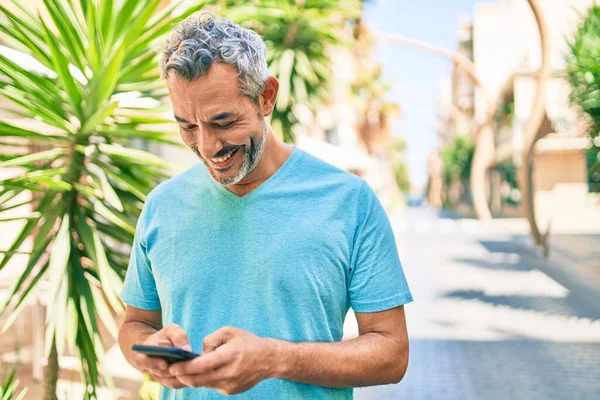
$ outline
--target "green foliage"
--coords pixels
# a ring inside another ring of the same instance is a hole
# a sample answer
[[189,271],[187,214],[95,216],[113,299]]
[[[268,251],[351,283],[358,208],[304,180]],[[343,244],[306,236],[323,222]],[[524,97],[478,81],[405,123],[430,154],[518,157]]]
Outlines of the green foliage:
[[597,62],[600,58],[600,5],[593,5],[583,17],[572,41],[569,45],[572,53],[567,57],[567,69],[568,77],[572,87],[571,98],[572,103],[580,106],[585,113],[590,117],[594,125],[591,132],[591,136],[597,136],[600,125],[600,63]]
[[505,125],[510,125],[514,122],[515,112],[515,104],[514,99],[512,96],[508,101],[504,101],[499,104],[494,115],[494,121],[497,127]]
[[327,92],[327,83],[331,80],[332,74],[329,56],[327,52],[332,46],[348,44],[340,33],[345,22],[361,14],[361,6],[358,0],[266,0],[249,2],[240,0],[216,1],[221,8],[221,12],[233,21],[257,32],[263,37],[268,48],[267,55],[270,73],[277,77],[280,85],[276,107],[271,118],[272,127],[288,142],[294,142],[292,127],[299,122],[298,115],[299,108],[307,107],[310,111],[329,101],[330,97]]
[[[172,121],[156,116],[164,110],[159,103],[167,94],[156,68],[156,45],[173,24],[203,7],[202,2],[173,19],[170,14],[176,4],[156,13],[160,0],[85,1],[73,0],[43,0],[45,19],[26,10],[20,0],[12,0],[16,13],[0,5],[0,30],[4,44],[34,58],[38,63],[37,68],[0,54],[1,95],[14,103],[18,117],[36,122],[26,129],[9,122],[0,122],[1,168],[18,167],[20,172],[17,176],[0,181],[0,213],[22,206],[33,210],[20,216],[23,224],[10,247],[1,251],[0,271],[7,265],[15,254],[26,254],[26,263],[22,274],[12,287],[7,301],[0,305],[0,313],[9,313],[5,328],[13,322],[41,281],[48,281],[48,311],[46,335],[46,355],[55,344],[59,356],[68,348],[80,356],[82,380],[86,388],[85,399],[95,398],[101,375],[108,386],[112,384],[103,363],[104,350],[99,334],[100,321],[115,338],[118,330],[114,315],[124,309],[118,296],[126,270],[129,254],[127,246],[132,242],[136,221],[148,192],[160,181],[166,177],[171,166],[152,154],[130,147],[133,139],[175,144],[172,134],[159,126]],[[33,146],[34,153],[25,155],[14,143]],[[22,250],[28,236],[34,236],[31,250]],[[17,200],[23,193],[28,200]],[[133,98],[134,102],[118,99]],[[145,106],[139,100],[151,103]]]
[[587,151],[586,156],[587,166],[589,171],[588,178],[588,183],[589,191],[595,193],[600,193],[600,147],[593,146]]
[[404,193],[409,192],[411,187],[409,175],[408,165],[405,159],[406,141],[402,138],[396,138],[391,140],[387,149],[388,156],[391,162],[392,172],[395,180],[400,190]]
[[510,193],[506,197],[502,195],[502,202],[514,206],[520,204],[520,197],[516,197],[512,194],[516,191],[520,195],[519,187],[518,174],[517,169],[514,163],[510,162],[505,162],[507,163],[498,164],[495,168],[500,177],[500,181],[506,183],[510,189]]
[[19,390],[20,381],[15,378],[16,372],[13,370],[4,382],[0,384],[0,400],[22,400],[27,393],[27,389]]
[[502,181],[506,181],[509,185],[511,189],[515,188],[518,189],[519,185],[516,166],[511,162],[507,162],[509,163],[504,163],[496,165],[496,169],[498,172]]
[[443,167],[442,177],[445,184],[450,185],[453,181],[458,180],[467,187],[470,179],[471,167],[474,154],[474,145],[471,138],[466,135],[457,135],[450,144],[441,150],[441,156]]
[[400,190],[405,193],[410,191],[411,186],[410,182],[408,166],[405,160],[394,160],[392,164],[393,171],[396,182]]
[[[600,5],[592,5],[582,19],[573,39],[569,44],[571,52],[566,58],[568,78],[572,87],[570,99],[572,103],[579,106],[585,114],[589,116],[592,123],[589,134],[592,139],[600,135],[600,64],[597,60],[600,60]],[[600,161],[597,157],[597,148],[593,146],[588,151],[587,155],[589,170],[589,182],[591,191],[600,190],[597,179],[600,172]]]

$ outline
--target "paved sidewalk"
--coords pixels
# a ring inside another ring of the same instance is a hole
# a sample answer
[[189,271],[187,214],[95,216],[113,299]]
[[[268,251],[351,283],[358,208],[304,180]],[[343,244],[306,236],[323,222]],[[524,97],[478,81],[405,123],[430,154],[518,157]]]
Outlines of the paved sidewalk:
[[[397,385],[357,389],[355,395],[357,399],[454,399],[458,400],[481,399],[561,399],[600,400],[600,295],[580,287],[568,268],[544,261],[514,239],[526,234],[527,226],[521,221],[497,221],[482,223],[466,219],[452,219],[428,209],[409,209],[407,213],[392,218],[403,263],[415,301],[406,308],[411,345],[410,365],[405,379]],[[355,323],[350,316],[346,329],[350,337],[355,330]],[[600,242],[592,241],[592,247],[600,248]]]

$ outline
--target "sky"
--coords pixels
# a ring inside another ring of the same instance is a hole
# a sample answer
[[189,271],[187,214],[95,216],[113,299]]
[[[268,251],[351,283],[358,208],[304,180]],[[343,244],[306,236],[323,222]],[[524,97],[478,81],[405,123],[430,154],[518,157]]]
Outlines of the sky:
[[[413,187],[423,186],[427,180],[426,162],[429,149],[436,146],[436,100],[441,79],[451,75],[451,62],[445,58],[396,44],[383,42],[377,46],[374,56],[376,60],[382,63],[384,78],[394,81],[394,86],[387,97],[398,104],[402,109],[400,119],[392,123],[394,134],[403,136],[407,143],[407,151],[406,155]],[[372,31],[392,33],[428,42],[447,49],[456,49],[458,24],[462,15],[472,21],[476,3],[491,2],[491,0],[372,0],[365,5],[364,19]]]

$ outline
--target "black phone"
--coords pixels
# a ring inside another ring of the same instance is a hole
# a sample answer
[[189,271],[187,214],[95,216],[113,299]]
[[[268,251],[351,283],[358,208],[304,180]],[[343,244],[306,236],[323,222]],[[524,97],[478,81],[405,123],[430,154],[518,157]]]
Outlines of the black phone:
[[132,350],[143,353],[151,357],[155,357],[160,358],[170,363],[178,362],[183,361],[187,361],[195,358],[200,355],[192,352],[191,352],[175,347],[147,346],[143,345],[133,345]]

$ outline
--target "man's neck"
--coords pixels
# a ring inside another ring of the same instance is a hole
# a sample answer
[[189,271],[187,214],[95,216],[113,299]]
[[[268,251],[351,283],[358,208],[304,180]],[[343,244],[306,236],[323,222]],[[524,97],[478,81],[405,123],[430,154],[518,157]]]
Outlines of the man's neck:
[[250,174],[239,183],[226,187],[229,191],[241,197],[249,193],[258,187],[273,175],[285,162],[291,154],[293,150],[293,146],[284,143],[279,140],[271,130],[268,136],[264,146],[263,154],[258,164]]

